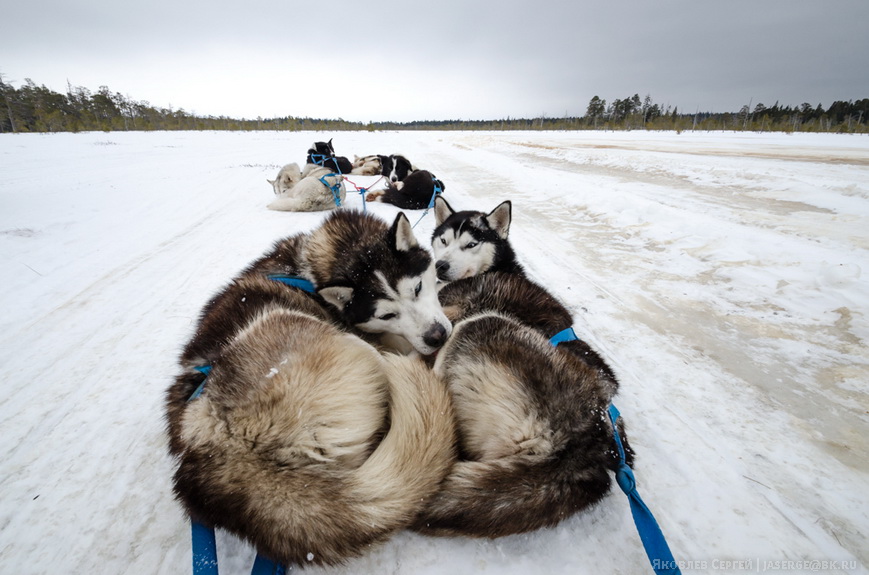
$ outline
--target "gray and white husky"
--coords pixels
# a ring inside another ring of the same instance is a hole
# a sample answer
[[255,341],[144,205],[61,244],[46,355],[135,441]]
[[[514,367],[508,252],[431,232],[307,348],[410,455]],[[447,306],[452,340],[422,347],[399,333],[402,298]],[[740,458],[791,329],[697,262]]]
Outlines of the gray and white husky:
[[[440,277],[453,280],[438,293],[444,309],[454,325],[452,336],[436,357],[434,370],[449,386],[456,415],[459,457],[439,492],[414,525],[419,531],[441,535],[502,536],[553,525],[600,500],[610,490],[611,476],[619,462],[606,410],[619,385],[611,369],[586,343],[577,340],[553,346],[549,338],[573,324],[570,313],[553,295],[527,278],[508,241],[512,205],[506,201],[488,213],[476,211],[455,212],[441,196],[435,203],[436,225],[432,239]],[[634,457],[625,440],[629,465]]]
[[261,554],[283,564],[333,564],[359,554],[397,530],[409,526],[435,492],[455,459],[454,420],[449,395],[444,385],[418,357],[383,353],[377,336],[388,332],[423,354],[431,354],[445,342],[452,328],[438,304],[433,260],[417,243],[405,215],[399,214],[391,226],[377,217],[350,209],[331,213],[317,229],[281,240],[271,250],[248,267],[205,305],[194,334],[180,355],[181,372],[165,396],[170,451],[179,464],[174,476],[174,493],[193,519],[208,526],[221,527],[251,542]]
[[313,164],[306,164],[305,169],[296,176],[297,164],[290,164],[283,167],[274,181],[268,180],[272,184],[277,197],[266,207],[273,210],[302,212],[330,210],[344,204],[346,197],[346,188],[344,184],[344,176],[334,172],[328,168]]

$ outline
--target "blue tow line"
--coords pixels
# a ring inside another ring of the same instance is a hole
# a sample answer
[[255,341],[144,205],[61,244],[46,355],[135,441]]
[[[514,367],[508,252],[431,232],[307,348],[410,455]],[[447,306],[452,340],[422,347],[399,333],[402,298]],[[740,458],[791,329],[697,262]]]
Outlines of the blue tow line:
[[[213,527],[209,527],[197,521],[191,521],[192,565],[193,575],[218,575],[218,565],[215,532]],[[286,571],[285,567],[257,553],[250,575],[284,575]],[[303,277],[278,274],[268,274],[266,278],[312,293],[316,290],[313,283]],[[187,400],[192,401],[200,396],[204,389],[207,378],[212,369],[211,365],[194,366],[195,370],[207,376]]]
[[416,227],[429,212],[434,205],[436,196],[439,194],[443,193],[443,189],[438,185],[436,178],[432,175],[433,188],[433,192],[428,205],[420,217],[414,225],[413,223],[412,229]]
[[[681,573],[663,534],[650,509],[645,505],[636,488],[636,480],[632,469],[627,465],[623,443],[618,431],[617,422],[621,414],[614,405],[610,404],[608,410],[608,415],[611,423],[620,461],[616,474],[616,480],[619,486],[628,497],[633,518],[642,543],[653,569],[657,575],[680,575]],[[554,347],[563,342],[579,340],[571,326],[558,333],[549,340]]]

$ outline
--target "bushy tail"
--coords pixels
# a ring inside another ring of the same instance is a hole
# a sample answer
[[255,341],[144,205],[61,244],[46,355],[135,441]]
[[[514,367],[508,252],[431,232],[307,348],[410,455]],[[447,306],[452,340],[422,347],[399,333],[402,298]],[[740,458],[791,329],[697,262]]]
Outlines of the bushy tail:
[[308,562],[334,564],[365,551],[374,543],[382,541],[399,529],[408,528],[433,496],[455,460],[454,423],[448,393],[443,385],[420,360],[396,356],[385,357],[390,395],[390,427],[380,443],[363,464],[350,474],[340,489],[331,493],[334,499],[310,506],[303,493],[297,495],[304,500],[292,505],[306,508],[306,517],[298,528],[307,530],[296,540],[291,539],[279,523],[275,524],[274,536],[268,546],[256,543],[264,554],[278,558],[286,563]]
[[[186,408],[180,435],[183,444],[174,490],[193,517],[205,524],[222,527],[250,541],[265,556],[285,564],[334,564],[359,554],[399,529],[408,527],[435,492],[454,461],[454,423],[449,395],[444,385],[418,358],[383,356],[362,341],[310,316],[279,311],[268,313],[245,328],[217,361],[202,396]],[[380,428],[383,435],[369,454],[365,448]]]
[[610,489],[611,480],[604,465],[589,465],[585,467],[570,459],[578,455],[561,453],[541,462],[524,456],[514,456],[488,461],[458,461],[443,483],[441,489],[415,523],[414,529],[432,535],[456,536],[499,537],[533,530],[554,525],[577,512],[598,502]]
[[438,489],[440,483],[450,470],[455,458],[455,441],[454,420],[450,399],[445,386],[421,360],[397,355],[388,355],[384,358],[388,366],[391,427],[377,448],[354,475],[355,485],[359,492],[379,503],[378,515],[387,519],[387,523],[408,525]]
[[439,352],[433,370],[450,383],[463,459],[457,462],[443,483],[441,489],[414,525],[417,530],[433,534],[498,537],[553,525],[600,500],[610,490],[610,472],[615,462],[611,427],[604,418],[606,402],[597,372],[570,354],[554,348],[545,336],[512,318],[495,313],[483,313],[455,323],[452,336]]

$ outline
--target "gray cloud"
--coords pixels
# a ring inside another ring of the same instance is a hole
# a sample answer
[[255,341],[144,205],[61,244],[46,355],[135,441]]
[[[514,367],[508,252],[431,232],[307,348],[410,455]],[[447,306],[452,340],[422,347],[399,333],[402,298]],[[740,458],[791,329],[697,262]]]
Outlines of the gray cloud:
[[64,90],[68,81],[94,89],[104,85],[139,100],[206,114],[252,117],[284,115],[338,117],[355,120],[467,119],[584,113],[589,99],[596,94],[608,100],[649,93],[656,102],[691,110],[732,111],[749,102],[830,104],[833,100],[869,97],[869,77],[865,72],[865,54],[869,53],[869,4],[863,0],[833,0],[824,3],[804,0],[694,0],[626,1],[617,3],[504,1],[464,2],[449,0],[419,6],[397,2],[363,3],[339,0],[320,6],[263,0],[176,3],[162,0],[142,5],[79,0],[20,3],[4,8],[4,33],[0,42],[0,71],[6,80],[21,83],[26,76],[55,90]]

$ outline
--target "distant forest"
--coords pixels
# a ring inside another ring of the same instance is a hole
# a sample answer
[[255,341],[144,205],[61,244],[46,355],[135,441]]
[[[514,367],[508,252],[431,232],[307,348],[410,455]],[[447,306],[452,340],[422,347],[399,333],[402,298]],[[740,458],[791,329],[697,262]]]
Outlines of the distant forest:
[[288,116],[278,118],[236,119],[228,117],[200,116],[178,109],[155,107],[145,101],[134,101],[102,85],[97,92],[69,85],[65,95],[38,85],[28,78],[20,89],[6,83],[0,75],[0,132],[42,132],[196,130],[368,131],[385,130],[670,130],[759,131],[868,133],[869,99],[836,101],[826,108],[822,104],[780,105],[748,104],[735,112],[717,113],[694,111],[689,113],[654,103],[650,95],[640,98],[638,94],[609,102],[596,96],[589,101],[585,115],[580,117],[560,117],[510,118],[484,121],[460,120],[361,123],[335,119],[317,119]]

